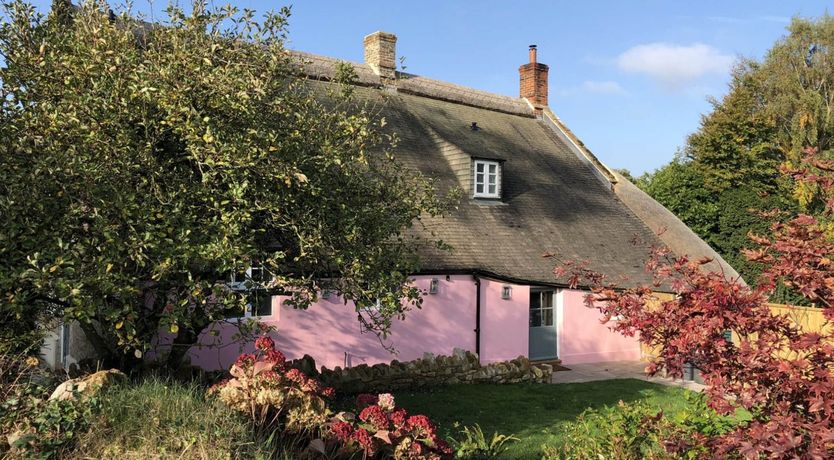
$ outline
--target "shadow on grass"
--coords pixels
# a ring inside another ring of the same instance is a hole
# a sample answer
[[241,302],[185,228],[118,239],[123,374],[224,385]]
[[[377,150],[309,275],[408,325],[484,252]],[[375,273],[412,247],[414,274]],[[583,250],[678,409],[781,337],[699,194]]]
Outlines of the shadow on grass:
[[680,410],[688,404],[683,395],[688,391],[675,387],[663,386],[635,379],[621,379],[570,384],[457,385],[416,392],[400,392],[396,394],[397,405],[404,407],[411,413],[424,413],[435,421],[445,435],[458,435],[454,424],[470,425],[479,424],[489,436],[495,431],[505,434],[514,434],[522,440],[514,444],[508,453],[508,458],[535,458],[543,443],[554,444],[560,441],[561,428],[575,420],[580,413],[591,408],[595,409],[615,405],[621,400],[625,402],[642,400],[667,412]]

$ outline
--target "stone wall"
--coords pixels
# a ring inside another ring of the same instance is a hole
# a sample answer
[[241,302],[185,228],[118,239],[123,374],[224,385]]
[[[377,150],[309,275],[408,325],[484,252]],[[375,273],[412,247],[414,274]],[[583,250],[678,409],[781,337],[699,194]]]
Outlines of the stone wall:
[[290,364],[310,375],[314,375],[327,386],[331,386],[341,393],[380,392],[462,383],[490,383],[501,384],[526,382],[535,383],[550,383],[553,370],[550,364],[531,364],[528,358],[521,356],[513,360],[485,365],[481,365],[476,354],[456,348],[451,356],[436,356],[430,353],[425,354],[422,359],[406,362],[393,361],[389,364],[378,364],[370,366],[364,364],[348,368],[337,367],[332,370],[323,367],[319,373],[316,369],[315,362],[308,356],[294,361]]

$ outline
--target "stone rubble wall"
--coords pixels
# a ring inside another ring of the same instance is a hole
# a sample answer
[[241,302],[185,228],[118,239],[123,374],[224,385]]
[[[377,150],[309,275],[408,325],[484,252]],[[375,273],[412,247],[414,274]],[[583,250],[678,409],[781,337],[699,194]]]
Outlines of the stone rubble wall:
[[463,383],[486,383],[503,384],[527,382],[532,383],[550,383],[553,371],[552,366],[548,364],[532,364],[527,357],[521,356],[509,361],[481,365],[477,354],[456,348],[451,356],[437,356],[427,352],[422,359],[406,362],[393,361],[389,364],[377,364],[370,366],[363,364],[348,368],[337,367],[331,370],[325,367],[318,371],[312,358],[308,356],[292,362],[291,366],[299,369],[311,376],[315,376],[325,385],[334,387],[339,393],[384,392],[398,390]]

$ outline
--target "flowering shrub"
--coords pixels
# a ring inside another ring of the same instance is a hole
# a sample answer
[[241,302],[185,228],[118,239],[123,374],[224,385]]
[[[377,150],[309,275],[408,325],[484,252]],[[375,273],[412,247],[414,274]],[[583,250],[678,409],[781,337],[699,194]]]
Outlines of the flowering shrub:
[[326,423],[332,414],[325,400],[333,397],[334,393],[332,388],[323,387],[316,379],[308,377],[301,371],[287,367],[284,355],[275,348],[274,341],[267,336],[262,336],[255,341],[256,352],[252,354],[241,354],[230,370],[232,378],[220,382],[209,389],[209,394],[216,394],[222,402],[236,410],[247,414],[263,429],[272,429],[280,427],[291,432],[316,431]]
[[453,451],[449,444],[438,436],[436,428],[425,415],[409,415],[404,409],[396,407],[393,396],[389,394],[371,395],[358,395],[356,403],[359,413],[358,417],[350,413],[339,413],[329,424],[330,434],[343,445],[344,450],[360,450],[366,458],[386,458],[420,460],[435,460],[452,458]]

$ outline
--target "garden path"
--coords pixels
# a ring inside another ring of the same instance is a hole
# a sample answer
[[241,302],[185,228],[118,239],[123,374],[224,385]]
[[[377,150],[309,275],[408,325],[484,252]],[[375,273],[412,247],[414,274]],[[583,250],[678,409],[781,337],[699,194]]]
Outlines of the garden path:
[[646,363],[641,361],[621,361],[615,362],[576,364],[567,366],[570,370],[553,372],[552,383],[581,383],[593,381],[632,378],[669,386],[676,386],[699,392],[704,389],[704,385],[695,382],[658,376],[649,378],[644,371]]

